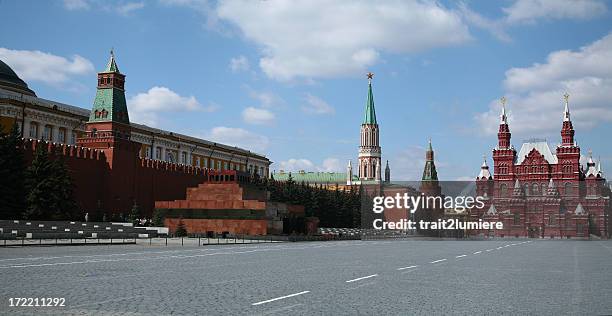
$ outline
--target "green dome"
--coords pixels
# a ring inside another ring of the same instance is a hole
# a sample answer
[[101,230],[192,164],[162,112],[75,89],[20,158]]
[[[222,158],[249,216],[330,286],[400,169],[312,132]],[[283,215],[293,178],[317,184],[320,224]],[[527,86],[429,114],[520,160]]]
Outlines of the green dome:
[[0,88],[28,95],[35,96],[35,94],[22,79],[20,79],[17,75],[7,64],[0,60]]

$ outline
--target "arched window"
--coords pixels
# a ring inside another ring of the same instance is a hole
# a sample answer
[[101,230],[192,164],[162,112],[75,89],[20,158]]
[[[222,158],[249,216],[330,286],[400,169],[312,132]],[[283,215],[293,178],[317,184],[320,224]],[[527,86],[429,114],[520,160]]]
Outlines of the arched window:
[[505,197],[507,194],[507,185],[504,183],[500,185],[500,197]]
[[571,183],[567,182],[569,183],[565,183],[564,187],[564,191],[565,195],[570,195],[572,194],[572,190]]
[[38,123],[34,122],[31,122],[30,125],[29,136],[34,139],[38,138]]
[[519,225],[520,223],[520,215],[519,213],[515,213],[513,219],[513,224],[515,225]]
[[532,186],[532,194],[535,195],[539,195],[540,191],[539,193],[539,187],[537,183],[534,183]]

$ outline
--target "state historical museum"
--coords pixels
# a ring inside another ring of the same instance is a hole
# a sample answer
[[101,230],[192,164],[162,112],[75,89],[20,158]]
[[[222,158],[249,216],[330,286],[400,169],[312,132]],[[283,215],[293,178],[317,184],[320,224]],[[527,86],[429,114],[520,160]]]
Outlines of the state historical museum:
[[518,153],[511,144],[511,134],[507,118],[504,99],[502,97],[502,109],[500,120],[497,145],[493,150],[494,172],[492,175],[485,160],[476,181],[477,194],[485,197],[486,205],[483,209],[477,210],[473,209],[470,214],[473,220],[501,221],[504,225],[503,230],[474,231],[470,234],[501,237],[588,238],[593,235],[608,239],[610,235],[610,189],[606,186],[600,162],[595,163],[590,150],[585,169],[580,162],[581,150],[574,139],[575,132],[571,121],[568,98],[566,93],[561,126],[561,142],[553,152],[545,140],[532,139],[523,143]]

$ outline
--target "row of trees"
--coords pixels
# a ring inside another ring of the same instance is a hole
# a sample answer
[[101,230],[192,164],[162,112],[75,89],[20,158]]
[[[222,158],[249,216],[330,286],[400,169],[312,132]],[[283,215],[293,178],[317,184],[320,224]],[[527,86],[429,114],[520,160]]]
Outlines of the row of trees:
[[75,218],[77,209],[73,194],[74,185],[61,155],[53,155],[53,160],[49,156],[46,146],[38,146],[30,165],[26,168],[22,139],[17,124],[14,124],[8,135],[0,125],[0,218],[5,219],[58,220],[67,220]]
[[305,182],[297,183],[291,177],[286,181],[277,181],[273,179],[262,179],[261,183],[270,194],[270,201],[286,202],[305,206],[306,217],[318,217],[320,221],[319,227],[336,227],[351,228],[360,227],[361,223],[361,197],[363,193],[363,189],[346,191],[337,187],[331,191],[326,185],[319,184],[312,186]]

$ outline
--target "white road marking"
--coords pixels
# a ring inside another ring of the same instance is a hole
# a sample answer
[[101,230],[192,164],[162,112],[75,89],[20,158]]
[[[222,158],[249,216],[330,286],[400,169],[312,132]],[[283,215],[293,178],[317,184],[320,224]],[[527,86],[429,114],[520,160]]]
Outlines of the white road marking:
[[497,247],[496,249],[502,249],[504,247],[499,246],[501,247]]
[[489,252],[494,250],[496,249],[487,249],[486,252]]
[[344,282],[349,283],[362,280],[365,279],[366,279],[378,276],[378,274],[375,274],[367,276],[354,279],[346,281]]
[[463,255],[459,255],[455,257],[457,258],[460,258],[468,256],[464,254]]
[[503,246],[505,247],[509,247],[511,245],[509,244],[507,245]]
[[472,253],[474,254],[479,254],[483,252],[481,251],[477,251],[477,252]]
[[436,260],[432,262],[429,263],[433,264],[445,261],[448,259],[438,259],[440,260]]
[[418,267],[418,265],[412,265],[414,266],[409,266],[396,269],[399,271],[400,270],[410,269]]
[[275,301],[300,295],[305,294],[311,292],[309,291],[303,291],[301,292],[292,294],[284,296],[271,299],[259,302],[253,303],[252,306],[254,306],[264,304]]

